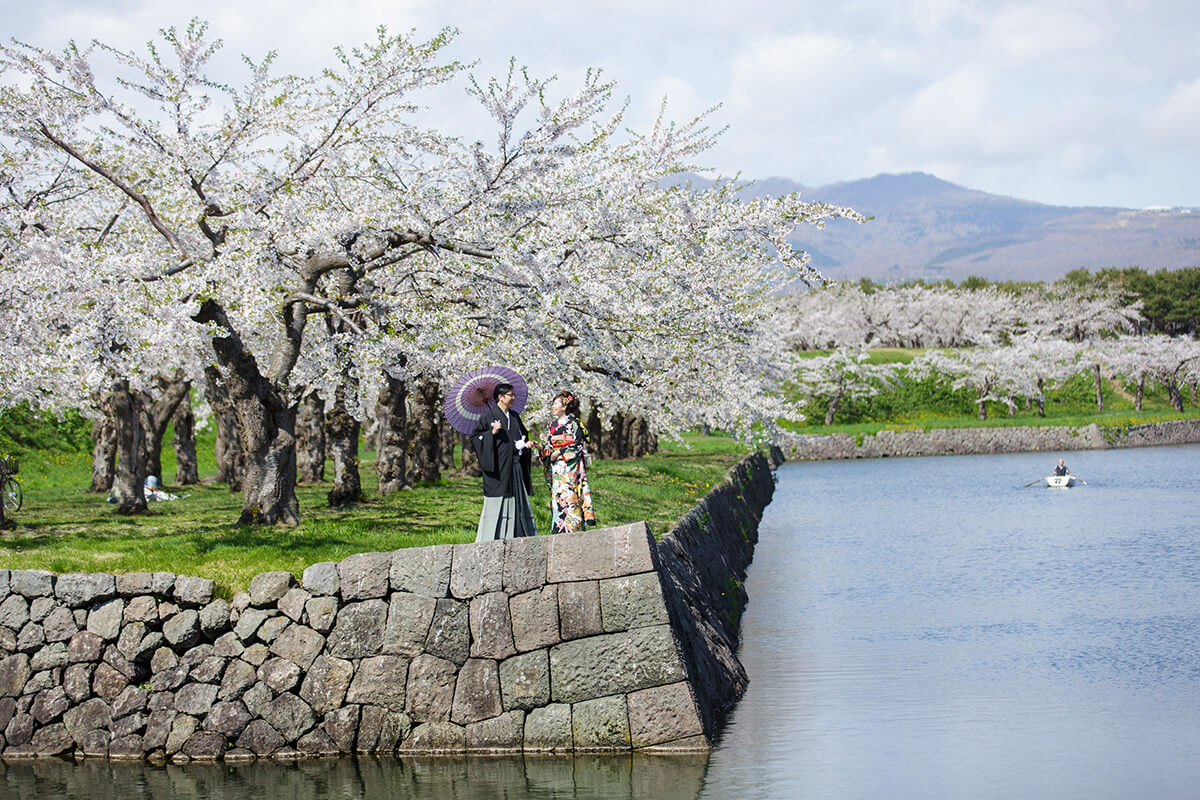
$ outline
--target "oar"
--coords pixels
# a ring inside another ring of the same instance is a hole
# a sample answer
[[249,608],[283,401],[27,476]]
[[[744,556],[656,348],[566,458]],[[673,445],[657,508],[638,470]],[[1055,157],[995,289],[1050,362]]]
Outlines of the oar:
[[1088,486],[1087,482],[1072,473],[1067,473],[1079,480],[1083,485]]
[[1035,484],[1043,481],[1045,479],[1043,478],[1039,478],[1019,488],[1026,488]]

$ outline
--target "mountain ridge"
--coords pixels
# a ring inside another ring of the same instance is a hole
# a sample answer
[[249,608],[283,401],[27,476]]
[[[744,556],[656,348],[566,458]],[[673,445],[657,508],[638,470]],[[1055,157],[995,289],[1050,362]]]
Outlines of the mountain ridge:
[[[809,252],[816,267],[829,278],[840,279],[869,278],[882,281],[964,279],[973,275],[993,280],[1054,281],[1073,269],[1139,266],[1150,271],[1200,265],[1200,214],[1190,209],[1135,209],[1100,206],[1057,206],[988,193],[953,184],[926,172],[888,173],[813,188],[780,175],[748,183],[741,191],[745,197],[779,196],[797,191],[807,200],[849,207],[874,219],[860,225],[846,220],[830,220],[823,230],[804,225],[791,236],[792,244]],[[671,183],[710,186],[713,181],[693,175]]]

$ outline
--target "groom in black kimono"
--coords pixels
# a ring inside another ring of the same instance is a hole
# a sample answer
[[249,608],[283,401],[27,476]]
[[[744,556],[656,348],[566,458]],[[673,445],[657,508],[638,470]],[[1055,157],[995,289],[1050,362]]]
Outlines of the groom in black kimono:
[[483,474],[484,507],[481,515],[476,542],[536,535],[536,529],[529,500],[532,489],[531,466],[531,450],[526,429],[518,414],[511,409],[516,396],[511,384],[500,383],[493,390],[495,405],[488,405],[476,425],[471,440]]

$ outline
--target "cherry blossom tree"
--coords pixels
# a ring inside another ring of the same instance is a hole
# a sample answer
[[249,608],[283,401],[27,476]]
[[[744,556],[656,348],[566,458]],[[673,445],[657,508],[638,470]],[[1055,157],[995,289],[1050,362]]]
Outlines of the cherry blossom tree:
[[825,426],[832,423],[842,400],[856,400],[874,396],[884,387],[893,383],[896,377],[896,364],[868,364],[869,354],[865,349],[840,348],[827,356],[803,359],[796,382],[799,389],[810,396],[823,398],[827,401],[824,422]]
[[[805,256],[786,243],[796,225],[854,213],[792,197],[742,201],[728,185],[701,192],[660,188],[660,179],[689,168],[714,139],[701,118],[679,126],[660,119],[648,133],[625,133],[621,109],[609,111],[614,87],[590,72],[575,90],[556,98],[556,85],[511,67],[506,77],[468,86],[497,126],[494,144],[465,144],[412,123],[420,91],[460,77],[465,69],[444,57],[449,31],[425,42],[385,33],[361,48],[336,50],[334,65],[314,76],[271,76],[271,58],[246,62],[250,73],[241,86],[209,79],[207,66],[220,50],[195,20],[184,32],[168,28],[144,56],[95,43],[55,54],[17,43],[1,49],[6,180],[19,199],[5,223],[4,269],[39,276],[29,306],[41,325],[64,284],[128,328],[90,335],[85,302],[53,332],[43,327],[42,356],[83,388],[191,369],[195,381],[215,358],[246,458],[242,523],[297,522],[295,410],[302,394],[314,390],[358,421],[374,408],[388,379],[433,388],[482,363],[509,363],[526,373],[540,402],[565,383],[614,412],[638,413],[668,432],[702,421],[746,432],[798,411],[765,388],[790,369],[767,322],[769,293],[798,276],[816,277]],[[59,359],[46,345],[78,339],[75,352]],[[27,393],[46,393],[45,380],[26,369]],[[189,344],[149,355],[164,337]],[[211,354],[179,361],[206,340]]]

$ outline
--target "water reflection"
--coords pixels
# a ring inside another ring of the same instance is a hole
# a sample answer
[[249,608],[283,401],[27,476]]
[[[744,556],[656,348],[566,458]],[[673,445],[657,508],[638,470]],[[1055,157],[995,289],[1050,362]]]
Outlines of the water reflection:
[[143,763],[113,763],[97,760],[74,762],[57,759],[0,763],[0,796],[8,800],[45,800],[49,798],[117,798],[124,800],[251,798],[258,800],[344,800],[402,798],[416,800],[465,800],[534,798],[552,800],[574,798],[693,800],[700,792],[709,756],[699,755],[556,756],[397,758],[351,758],[295,762],[260,761],[243,764],[199,764],[155,766]]

